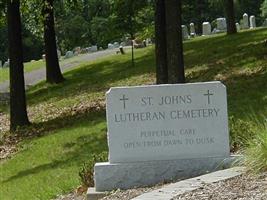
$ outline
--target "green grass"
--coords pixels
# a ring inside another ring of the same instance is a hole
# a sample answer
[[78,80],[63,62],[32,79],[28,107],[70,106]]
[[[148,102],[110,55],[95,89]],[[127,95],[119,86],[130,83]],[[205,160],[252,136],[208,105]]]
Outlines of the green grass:
[[[105,113],[104,103],[106,91],[113,86],[118,86],[150,84],[155,83],[155,60],[153,47],[137,50],[135,67],[131,67],[130,53],[101,59],[99,61],[81,65],[80,67],[65,73],[66,81],[58,85],[50,85],[43,82],[31,88],[28,92],[29,113],[33,126],[21,132],[25,134],[32,134],[37,135],[20,143],[20,151],[10,159],[5,161],[1,164],[0,193],[0,199],[49,199],[54,197],[58,194],[67,192],[78,186],[79,182],[78,172],[83,163],[91,159],[92,155],[107,151]],[[233,117],[231,126],[235,131],[234,135],[238,135],[239,119],[249,124],[255,132],[261,132],[251,115],[267,116],[267,48],[262,44],[267,34],[267,29],[259,29],[243,32],[237,35],[229,36],[222,34],[211,38],[203,37],[185,42],[184,50],[187,82],[220,80],[227,86],[229,115]],[[3,105],[1,110],[8,111]]]
[[[24,63],[24,71],[25,73],[33,71],[41,68],[45,68],[45,62],[42,60],[37,60],[39,61],[35,61]],[[5,81],[9,80],[9,68],[0,68],[0,83],[4,82]],[[72,58],[66,59],[64,59],[60,61],[60,65],[65,65],[63,64],[71,63],[75,64],[81,58],[78,58],[83,55],[80,55],[80,56],[76,56]]]
[[21,148],[20,153],[16,155],[10,160],[1,164],[1,189],[0,198],[6,200],[25,199],[49,199],[57,194],[59,194],[67,192],[75,186],[79,185],[79,180],[77,177],[79,169],[86,160],[90,159],[92,153],[99,153],[107,149],[106,142],[106,134],[105,123],[103,113],[95,113],[75,122],[79,125],[62,128],[60,131],[54,132],[49,135],[32,140],[28,139],[20,144]]
[[[45,62],[41,60],[37,61],[35,61],[24,63],[24,70],[25,72],[29,72],[34,70],[39,69],[45,66]],[[8,80],[9,80],[9,68],[3,68],[1,69],[0,70],[0,83],[5,81]]]
[[261,124],[259,124],[259,127],[262,127],[262,129],[256,136],[256,137],[251,140],[248,141],[248,147],[245,149],[244,154],[245,155],[244,164],[250,172],[254,173],[267,172],[267,124],[264,125],[266,126],[261,126]]

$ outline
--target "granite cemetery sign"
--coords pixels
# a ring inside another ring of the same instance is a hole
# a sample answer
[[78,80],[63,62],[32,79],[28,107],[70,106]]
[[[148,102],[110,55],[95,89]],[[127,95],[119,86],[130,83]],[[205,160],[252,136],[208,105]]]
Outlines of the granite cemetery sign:
[[[203,170],[209,170],[220,162],[229,157],[229,142],[227,109],[226,90],[225,86],[219,82],[210,82],[206,83],[198,83],[167,85],[113,88],[106,93],[107,107],[108,143],[109,147],[109,163],[97,163],[95,166],[95,181],[96,189],[100,191],[118,188],[126,188],[148,184],[153,184],[158,181],[169,180],[177,176],[177,169],[180,173],[190,166],[185,166],[181,167],[182,163],[192,164],[196,161],[199,168],[204,163]],[[148,174],[154,173],[153,178],[142,180]],[[127,177],[134,166],[135,172],[129,177]],[[149,172],[144,171],[149,165]],[[166,171],[166,166],[173,166]]]

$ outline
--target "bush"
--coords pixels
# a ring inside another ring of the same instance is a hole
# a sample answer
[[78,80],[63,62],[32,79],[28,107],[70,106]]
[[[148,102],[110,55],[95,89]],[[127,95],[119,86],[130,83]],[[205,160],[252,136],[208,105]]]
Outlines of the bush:
[[248,146],[249,140],[250,142],[252,138],[253,139],[256,134],[254,130],[254,127],[252,122],[242,121],[244,120],[234,118],[232,115],[229,120],[230,136],[230,140],[231,152],[236,152],[242,148]]
[[100,162],[104,162],[108,160],[108,154],[107,152],[103,152],[100,154],[93,154],[92,158],[86,163],[84,163],[79,172],[79,176],[82,184],[82,186],[89,187],[93,187],[94,185],[94,167],[95,163]]
[[245,148],[244,153],[244,164],[250,171],[255,173],[260,172],[267,172],[267,124],[265,124],[265,125],[262,129],[262,131],[256,135],[254,139],[250,141],[247,148]]

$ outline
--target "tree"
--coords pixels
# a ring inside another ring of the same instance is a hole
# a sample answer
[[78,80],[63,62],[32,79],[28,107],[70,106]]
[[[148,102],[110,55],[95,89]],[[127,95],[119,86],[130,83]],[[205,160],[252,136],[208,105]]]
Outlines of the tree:
[[116,24],[117,28],[126,33],[129,34],[132,41],[132,65],[134,65],[134,52],[133,50],[134,46],[133,41],[135,38],[137,32],[142,29],[142,24],[140,20],[139,22],[137,15],[140,10],[146,6],[148,2],[145,0],[118,0],[114,1],[114,9],[116,17]]
[[177,0],[167,0],[169,1],[165,1],[165,5],[166,27],[166,46],[167,52],[168,74],[168,83],[184,83],[185,81],[184,69],[183,50],[182,36],[181,23],[181,1]]
[[63,81],[64,81],[64,79],[61,72],[58,59],[55,33],[54,24],[54,15],[53,0],[45,0],[43,4],[43,8],[44,26],[44,36],[46,60],[46,81],[50,83],[59,83]]
[[185,81],[183,53],[182,33],[181,26],[181,1],[175,0],[167,0],[169,1],[161,0],[156,0],[155,25],[156,51],[156,74],[158,84],[167,83],[184,83]]
[[263,17],[267,17],[267,0],[264,0],[264,1],[261,6],[261,10],[262,14]]
[[156,80],[157,84],[164,84],[168,83],[168,75],[167,60],[166,39],[166,33],[165,26],[166,28],[165,9],[165,5],[164,0],[157,0],[156,2],[155,17],[155,42],[156,66]]
[[236,27],[235,23],[234,4],[233,0],[225,0],[226,17],[227,25],[227,34],[233,34],[237,33]]
[[25,87],[23,67],[23,53],[21,31],[20,5],[20,0],[7,0],[8,35],[9,47],[10,69],[10,128],[11,130],[15,130],[19,126],[23,126],[29,124],[26,107]]

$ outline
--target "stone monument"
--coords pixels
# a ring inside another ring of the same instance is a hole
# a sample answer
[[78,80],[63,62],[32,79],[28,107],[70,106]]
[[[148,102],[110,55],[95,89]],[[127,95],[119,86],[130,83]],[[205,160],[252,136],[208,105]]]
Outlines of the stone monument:
[[217,18],[216,21],[217,26],[216,31],[218,33],[222,32],[226,32],[227,30],[226,18]]
[[250,29],[252,29],[256,28],[256,20],[254,15],[253,15],[251,16],[250,17]]
[[195,37],[196,36],[195,27],[194,23],[190,23],[190,35],[191,37]]
[[204,36],[212,34],[211,33],[211,26],[209,22],[203,22],[202,27],[202,35]]
[[243,23],[242,28],[244,29],[248,29],[249,27],[249,22],[248,15],[249,14],[245,13],[243,15],[243,22],[242,20]]
[[98,50],[98,49],[97,45],[93,45],[92,47],[91,45],[91,52],[97,52]]
[[96,191],[106,191],[119,188],[126,189],[133,187],[152,185],[161,182],[196,176],[207,172],[216,170],[220,166],[228,164],[233,158],[230,157],[227,109],[226,88],[221,82],[208,82],[206,83],[196,83],[150,86],[111,88],[106,95],[108,137],[109,155],[109,162],[103,163],[96,163],[94,170],[95,187]]
[[182,26],[182,34],[183,40],[186,40],[190,38],[190,37],[188,33],[188,29],[186,25],[182,25],[181,28]]

